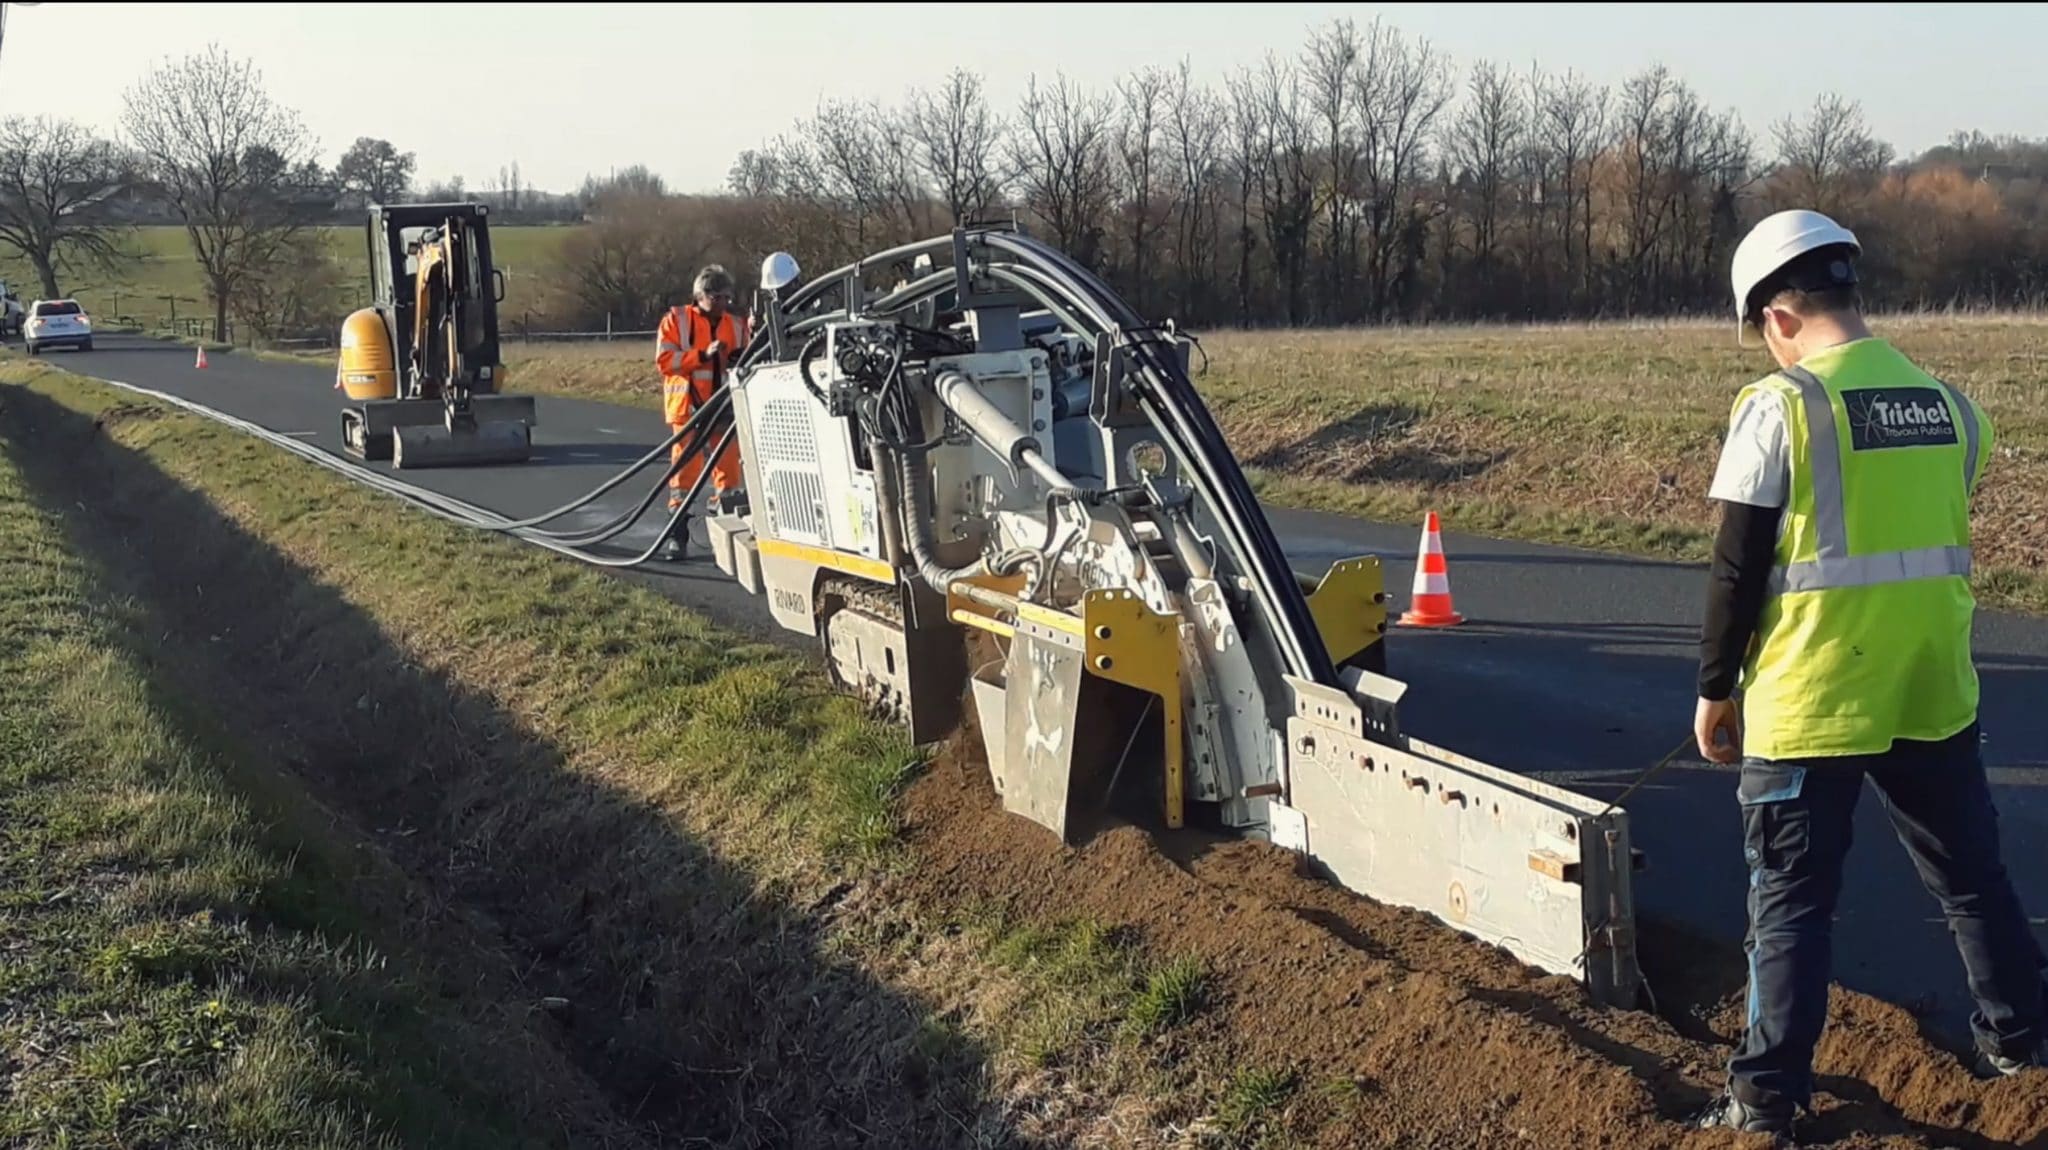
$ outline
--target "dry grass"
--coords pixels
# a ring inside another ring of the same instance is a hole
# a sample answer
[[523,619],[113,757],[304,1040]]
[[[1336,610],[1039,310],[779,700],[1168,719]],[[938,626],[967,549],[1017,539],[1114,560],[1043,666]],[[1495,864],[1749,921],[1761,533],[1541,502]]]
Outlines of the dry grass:
[[[1269,501],[1411,523],[1436,508],[1452,529],[1661,557],[1703,560],[1714,523],[1706,496],[1731,401],[1739,389],[1769,367],[1764,351],[1736,347],[1732,324],[1687,321],[1213,334],[1203,338],[1209,366],[1197,379],[1253,481]],[[1907,354],[1983,403],[1998,427],[1998,451],[1979,500],[1976,519],[1979,592],[1988,604],[2048,612],[2048,318],[2021,315],[1882,318],[1878,328]],[[611,345],[542,348],[509,346],[507,354],[515,387],[653,406],[659,403],[650,347]]]

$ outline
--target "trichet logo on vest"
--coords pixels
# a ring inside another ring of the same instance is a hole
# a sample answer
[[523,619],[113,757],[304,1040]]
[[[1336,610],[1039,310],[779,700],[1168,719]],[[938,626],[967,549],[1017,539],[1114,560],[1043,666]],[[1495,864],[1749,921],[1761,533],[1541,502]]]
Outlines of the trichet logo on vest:
[[1892,448],[1949,445],[1957,443],[1957,432],[1948,406],[1937,391],[1928,388],[1851,389],[1842,393],[1851,428],[1853,449],[1857,451]]

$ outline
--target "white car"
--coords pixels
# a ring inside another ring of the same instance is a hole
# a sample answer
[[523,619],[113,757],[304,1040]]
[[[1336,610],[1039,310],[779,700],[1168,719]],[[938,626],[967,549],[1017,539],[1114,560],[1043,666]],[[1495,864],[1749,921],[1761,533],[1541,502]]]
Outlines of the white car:
[[66,299],[34,301],[29,308],[24,333],[26,351],[33,356],[50,347],[69,347],[84,351],[92,351],[92,329],[89,316],[77,301]]

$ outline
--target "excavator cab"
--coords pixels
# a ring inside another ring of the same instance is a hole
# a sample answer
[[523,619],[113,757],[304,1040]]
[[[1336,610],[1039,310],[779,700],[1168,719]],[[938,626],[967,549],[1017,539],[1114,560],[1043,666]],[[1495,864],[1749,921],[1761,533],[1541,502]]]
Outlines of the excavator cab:
[[362,460],[391,460],[397,469],[519,462],[529,459],[536,408],[532,397],[503,394],[497,313],[504,294],[504,275],[493,265],[487,207],[475,202],[370,206],[367,230],[372,302],[344,322],[336,384],[352,402],[342,413],[344,451]]

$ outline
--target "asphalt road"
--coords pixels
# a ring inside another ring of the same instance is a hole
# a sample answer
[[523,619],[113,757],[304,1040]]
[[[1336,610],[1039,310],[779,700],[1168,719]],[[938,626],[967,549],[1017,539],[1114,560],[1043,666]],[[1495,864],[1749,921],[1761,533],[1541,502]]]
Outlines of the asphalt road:
[[[1445,536],[1451,586],[1468,625],[1445,631],[1395,631],[1388,641],[1393,672],[1410,683],[1402,721],[1416,736],[1474,757],[1608,799],[1689,734],[1703,573],[1696,567],[1473,537],[1449,529]],[[1938,906],[1924,893],[1875,796],[1866,794],[1837,925],[1836,974],[1846,985],[1925,1008],[1930,1025],[1957,1036],[1970,1009],[1963,973]],[[2000,808],[2007,860],[2041,937],[2048,941],[2048,665],[2048,620],[1981,611],[1977,630],[1987,756]],[[1638,884],[1639,910],[1736,942],[1743,936],[1746,888],[1733,774],[1687,753],[1628,801],[1636,842],[1650,857]],[[345,404],[330,367],[274,362],[223,352],[197,371],[192,349],[133,337],[101,336],[94,353],[52,354],[50,362],[88,375],[168,392],[340,453],[339,411]],[[505,514],[526,516],[553,509],[590,490],[665,439],[668,429],[652,411],[542,396],[533,459],[526,466],[405,472],[403,478]],[[1381,557],[1394,608],[1406,603],[1420,525],[1386,525],[1269,507],[1267,513],[1296,567],[1318,571],[1336,559],[1368,553]],[[758,603],[718,571],[700,545],[683,564],[652,564],[622,574],[734,626],[783,639]],[[605,521],[644,495],[652,468],[587,510],[546,525],[562,531]],[[635,555],[650,546],[663,518],[659,502],[614,553]]]

